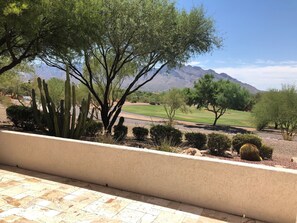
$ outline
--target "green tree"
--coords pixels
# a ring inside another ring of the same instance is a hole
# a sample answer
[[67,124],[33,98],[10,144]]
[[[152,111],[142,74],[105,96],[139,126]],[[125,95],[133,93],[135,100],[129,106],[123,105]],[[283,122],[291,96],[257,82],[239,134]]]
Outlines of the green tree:
[[65,95],[64,90],[65,92],[65,81],[61,79],[53,77],[47,81],[48,87],[50,94],[50,96],[54,104],[58,107],[60,106],[60,101],[63,100],[64,100]]
[[168,122],[169,125],[172,126],[174,122],[174,118],[176,114],[176,111],[179,110],[184,113],[190,112],[186,104],[185,96],[181,90],[177,89],[171,89],[164,94],[162,98],[162,103],[167,116],[169,121]]
[[20,64],[18,65],[12,69],[7,71],[2,75],[0,75],[0,90],[1,94],[5,95],[9,94],[13,96],[11,97],[16,97],[26,95],[30,95],[31,93],[28,92],[28,88],[30,88],[30,92],[31,92],[32,87],[30,87],[30,83],[22,76],[22,73],[33,74],[30,76],[34,76],[34,72],[33,67],[27,64]]
[[295,86],[285,86],[280,90],[271,90],[267,92],[263,93],[260,99],[254,107],[252,115],[253,114],[257,128],[262,129],[270,123],[276,124],[280,127],[284,140],[292,140],[297,132],[297,90]]
[[[64,63],[70,67],[71,76],[83,83],[89,90],[100,107],[101,117],[106,133],[110,133],[117,119],[128,96],[137,91],[156,76],[165,65],[174,66],[184,63],[194,54],[200,54],[208,52],[214,48],[220,46],[220,40],[216,35],[212,19],[207,18],[202,8],[194,8],[189,12],[178,10],[173,3],[167,0],[115,0],[111,1],[93,0],[86,4],[76,4],[70,20],[74,20],[73,24],[80,24],[79,28],[67,36],[67,44],[52,51],[56,53],[42,58],[47,64],[65,71]],[[114,89],[118,89],[119,83],[127,83],[121,92],[117,90],[116,96]],[[68,54],[64,55],[67,50]],[[148,75],[151,70],[152,74]]]
[[246,107],[249,105],[251,98],[247,90],[243,89],[240,85],[224,80],[215,81],[213,75],[206,74],[206,75],[198,80],[195,84],[193,90],[188,90],[188,105],[196,105],[198,109],[203,108],[207,109],[209,111],[214,113],[215,117],[213,124],[215,126],[219,118],[224,115],[227,109],[246,110]]
[[8,0],[4,1],[0,1],[0,75],[9,70],[15,67],[24,61],[31,61],[39,54],[51,51],[52,47],[63,40],[63,36],[67,33],[67,20],[64,14],[59,13],[59,9],[66,5],[63,0],[54,0],[50,1],[46,0]]

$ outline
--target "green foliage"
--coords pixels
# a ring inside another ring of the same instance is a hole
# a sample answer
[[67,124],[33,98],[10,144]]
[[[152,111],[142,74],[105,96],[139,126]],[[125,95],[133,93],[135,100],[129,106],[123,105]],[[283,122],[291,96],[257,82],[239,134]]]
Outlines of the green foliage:
[[187,100],[189,105],[196,105],[198,109],[203,108],[207,109],[209,111],[214,113],[215,117],[213,125],[216,125],[217,121],[221,116],[225,114],[226,110],[229,109],[245,110],[250,103],[251,99],[250,95],[247,90],[241,87],[240,85],[224,80],[215,81],[213,75],[206,74],[206,75],[198,80],[195,84],[193,90],[188,89],[187,94],[188,98]]
[[6,95],[1,95],[1,92],[0,95],[0,104],[4,105],[6,107],[13,105],[12,104],[10,97],[4,96]]
[[[91,98],[90,94],[87,101],[83,100],[81,103],[79,114],[77,119],[76,114],[76,107],[75,86],[71,87],[69,74],[70,73],[66,72],[65,91],[65,100],[61,100],[59,108],[56,107],[50,95],[47,83],[38,78],[38,85],[40,96],[40,103],[42,107],[42,112],[38,111],[36,96],[34,88],[32,91],[33,108],[35,120],[40,129],[46,133],[50,135],[67,138],[72,138],[79,139],[83,134],[90,121],[93,117],[93,111],[90,119],[88,119]],[[44,126],[43,118],[46,126]]]
[[72,9],[66,7],[65,1],[59,0],[52,1],[44,0],[8,0],[6,1],[0,1],[0,75],[12,69],[24,61],[28,62],[34,59],[38,54],[43,55],[47,54],[48,50],[57,45],[58,42],[62,42],[63,40],[62,36],[66,34],[69,30],[65,27],[68,21],[65,17],[66,13],[62,14],[56,14],[58,7],[64,7],[64,11]]
[[[164,66],[172,67],[184,63],[194,54],[200,54],[209,52],[221,45],[221,39],[217,37],[212,19],[207,17],[202,7],[194,8],[189,11],[179,10],[173,2],[165,0],[116,0],[110,1],[94,0],[85,5],[83,1],[78,0],[72,9],[71,14],[66,21],[73,25],[69,34],[65,35],[65,43],[51,48],[52,56],[43,58],[46,62],[63,70],[66,70],[61,64],[68,62],[72,74],[91,91],[101,111],[101,118],[106,132],[110,133],[128,96],[136,92],[143,86],[155,77]],[[67,5],[77,1],[65,1]]]
[[[33,68],[30,66],[26,64],[21,64],[23,65],[19,65],[0,75],[0,92],[5,95],[11,95],[14,97],[26,95],[27,96],[31,94],[31,83],[25,82],[24,81],[21,75],[21,73],[25,72],[26,73],[34,73]],[[1,65],[1,57],[0,59],[0,67]]]
[[127,126],[122,125],[124,124],[124,117],[120,117],[118,124],[114,126],[114,133],[113,137],[115,141],[119,142],[122,141],[126,138],[128,131],[128,130]]
[[6,110],[7,118],[12,121],[15,126],[23,128],[25,130],[34,130],[35,128],[33,112],[33,109],[29,107],[22,106],[16,105],[10,105]]
[[100,122],[98,122],[94,120],[88,120],[87,127],[86,127],[84,135],[86,136],[93,137],[97,135],[97,134],[102,132],[103,128],[103,124]]
[[262,130],[263,129],[271,122],[277,121],[280,112],[281,106],[280,97],[279,99],[280,93],[276,90],[271,90],[269,91],[261,94],[259,97],[258,101],[254,107],[252,111],[252,114],[254,118],[254,121],[258,130]]
[[145,103],[154,103],[156,104],[161,103],[161,99],[162,95],[161,93],[149,92],[141,91],[139,90],[128,96],[127,99],[128,101],[134,103],[138,102]]
[[208,141],[207,145],[209,150],[210,150],[211,154],[220,156],[224,155],[225,151],[229,149],[231,146],[231,141],[228,136],[227,136],[223,134],[212,133],[208,135]]
[[60,106],[60,101],[65,99],[65,82],[61,79],[60,79],[53,77],[48,80],[47,83],[51,98],[54,104],[58,107]]
[[134,127],[132,130],[134,137],[138,140],[142,141],[146,139],[148,135],[149,131],[147,128],[141,127]]
[[173,152],[177,151],[171,146],[174,144],[171,139],[164,138],[164,139],[160,141],[160,145],[158,145],[156,149],[160,151],[167,152]]
[[252,161],[260,161],[262,160],[259,154],[259,151],[255,145],[251,144],[247,143],[249,144],[244,144],[240,149],[240,155],[241,159]]
[[259,149],[259,153],[263,160],[264,159],[272,159],[273,152],[273,148],[265,145],[262,145]]
[[293,139],[297,132],[297,112],[296,114],[297,106],[297,90],[295,86],[285,86],[280,90],[270,90],[269,92],[263,93],[258,103],[254,106],[253,113],[254,119],[257,126],[260,130],[264,126],[270,123],[276,124],[280,127],[284,140],[293,140]]
[[168,123],[171,127],[173,124],[175,115],[177,110],[179,110],[184,113],[187,113],[189,110],[186,105],[185,98],[185,96],[181,90],[177,89],[171,89],[164,94],[162,98],[162,103],[168,119]]
[[154,125],[150,130],[150,135],[153,142],[157,145],[162,145],[160,144],[164,141],[172,143],[169,145],[173,146],[176,146],[180,144],[182,140],[182,132],[179,130],[167,125]]
[[201,149],[203,149],[206,144],[207,140],[207,138],[206,134],[201,133],[197,133],[191,132],[193,133],[187,133],[185,134],[185,138],[189,143],[191,145],[196,148]]
[[262,145],[262,140],[258,136],[251,134],[238,134],[234,136],[233,136],[232,140],[232,144],[233,150],[235,150],[239,155],[240,149],[243,145],[248,143],[251,144],[255,145],[258,149],[260,149]]

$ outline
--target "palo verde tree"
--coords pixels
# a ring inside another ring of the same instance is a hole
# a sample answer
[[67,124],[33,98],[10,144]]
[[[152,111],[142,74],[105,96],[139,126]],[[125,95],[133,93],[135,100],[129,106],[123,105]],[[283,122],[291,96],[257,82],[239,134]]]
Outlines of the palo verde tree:
[[165,93],[162,98],[163,99],[162,102],[164,109],[168,118],[168,123],[171,127],[173,124],[177,109],[184,113],[190,112],[186,104],[186,101],[184,93],[183,94],[182,90],[176,89],[171,89]]
[[219,118],[224,115],[227,109],[246,110],[246,108],[250,103],[251,98],[249,92],[243,88],[239,85],[226,80],[215,81],[213,75],[206,74],[196,82],[193,89],[188,89],[188,105],[196,105],[198,109],[203,108],[207,109],[209,111],[214,113],[215,117],[213,124],[215,126]]
[[212,19],[207,17],[202,8],[194,8],[189,12],[178,10],[173,2],[167,0],[79,0],[76,4],[71,17],[77,29],[67,36],[67,43],[45,55],[42,59],[49,65],[65,71],[65,63],[69,67],[71,76],[79,81],[87,87],[98,104],[100,109],[102,122],[106,133],[110,133],[117,119],[128,96],[137,91],[156,76],[163,67],[167,65],[173,67],[187,61],[192,54],[202,54],[220,46],[221,39],[217,37]]
[[283,86],[282,90],[271,90],[262,94],[260,99],[254,107],[252,112],[258,129],[262,129],[270,123],[276,124],[280,127],[283,137],[283,139],[288,140],[292,140],[297,133],[297,88],[294,86]]
[[9,70],[15,67],[24,61],[31,61],[40,53],[49,47],[49,49],[58,42],[63,41],[62,37],[59,41],[57,38],[67,33],[65,18],[58,13],[58,9],[61,8],[64,1],[60,0],[7,0],[3,1],[0,1],[0,75]]

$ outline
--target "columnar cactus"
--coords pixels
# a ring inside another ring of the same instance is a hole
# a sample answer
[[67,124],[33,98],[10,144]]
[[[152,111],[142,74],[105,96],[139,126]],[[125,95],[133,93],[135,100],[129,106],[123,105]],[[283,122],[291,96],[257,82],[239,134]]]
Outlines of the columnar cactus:
[[42,107],[42,111],[38,110],[36,98],[36,94],[34,89],[32,89],[32,105],[34,112],[34,117],[37,124],[43,131],[50,135],[66,138],[72,138],[77,139],[81,137],[84,132],[87,125],[87,122],[93,118],[93,110],[89,120],[88,117],[90,107],[91,97],[89,93],[87,101],[84,98],[81,104],[79,114],[77,119],[76,116],[76,102],[75,85],[71,89],[70,78],[69,73],[67,68],[66,74],[65,89],[65,100],[61,100],[59,109],[57,109],[50,96],[48,89],[47,83],[39,78],[37,79],[38,83],[38,87],[40,92],[40,102]]

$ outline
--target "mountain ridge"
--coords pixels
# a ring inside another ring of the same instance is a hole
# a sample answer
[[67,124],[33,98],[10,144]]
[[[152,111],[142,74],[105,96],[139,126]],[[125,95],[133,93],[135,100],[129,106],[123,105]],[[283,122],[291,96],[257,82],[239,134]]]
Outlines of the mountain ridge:
[[[194,82],[197,81],[206,74],[210,74],[214,75],[215,80],[222,80],[220,79],[228,80],[234,83],[240,84],[242,87],[246,88],[249,92],[255,94],[261,91],[249,84],[240,81],[236,79],[225,73],[216,73],[214,69],[209,69],[205,70],[200,67],[196,66],[187,65],[178,68],[174,68],[170,69],[165,66],[153,80],[142,87],[142,90],[147,91],[165,91],[171,88],[181,88],[188,87],[190,88],[194,86]],[[152,74],[153,70],[149,73]]]
[[[141,88],[142,91],[159,92],[168,90],[172,88],[184,88],[186,87],[191,88],[194,86],[194,82],[197,81],[206,74],[213,74],[216,81],[222,79],[231,81],[231,82],[239,84],[250,92],[254,94],[261,91],[256,88],[250,84],[244,83],[236,79],[225,73],[218,73],[212,69],[208,69],[206,70],[198,66],[187,65],[176,68],[172,68],[164,67],[156,76],[153,80],[149,82]],[[36,67],[36,74],[42,78],[47,79],[54,77],[60,78],[64,79],[64,72],[52,67],[49,67],[45,65],[41,65]],[[156,69],[153,69],[144,77],[139,80],[144,81],[152,75]],[[129,80],[125,80],[123,84],[124,87],[128,85]]]

